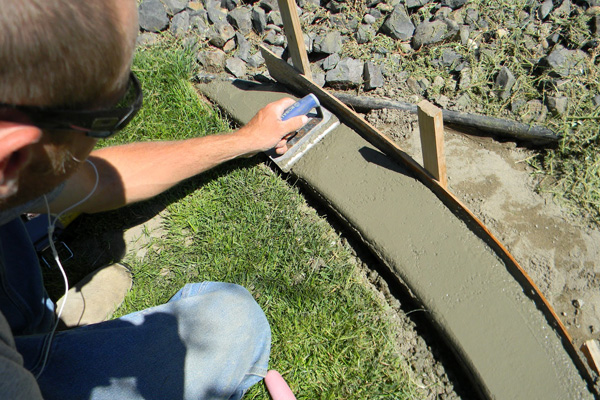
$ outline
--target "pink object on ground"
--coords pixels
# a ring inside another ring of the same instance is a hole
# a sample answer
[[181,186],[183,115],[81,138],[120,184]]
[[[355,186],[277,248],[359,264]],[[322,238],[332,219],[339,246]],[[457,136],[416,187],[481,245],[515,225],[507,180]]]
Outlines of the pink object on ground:
[[265,378],[265,383],[270,394],[273,400],[297,400],[289,387],[283,378],[278,372],[274,370],[269,370]]

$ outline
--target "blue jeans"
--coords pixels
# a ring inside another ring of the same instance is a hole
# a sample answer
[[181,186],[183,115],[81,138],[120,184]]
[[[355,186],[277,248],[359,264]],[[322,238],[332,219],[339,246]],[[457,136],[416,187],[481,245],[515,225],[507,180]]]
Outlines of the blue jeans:
[[[248,291],[240,286],[226,283],[204,282],[185,286],[166,304],[127,315],[121,318],[57,333],[52,341],[47,364],[37,380],[45,400],[61,399],[240,399],[247,389],[266,375],[270,346],[270,328],[263,312]],[[46,342],[54,320],[53,306],[43,287],[40,267],[22,222],[17,219],[0,226],[0,310],[8,322],[14,335],[17,349],[23,358],[25,367],[36,376],[41,367]]]
[[[249,387],[261,380],[266,375],[270,344],[270,329],[264,314],[247,290],[240,286],[226,283],[204,282],[186,285],[166,304],[127,315],[121,318],[57,333],[53,341],[47,365],[37,381],[46,400],[58,399],[240,399]],[[43,344],[47,334],[16,337],[17,350],[24,356],[25,366],[35,374],[41,363]]]

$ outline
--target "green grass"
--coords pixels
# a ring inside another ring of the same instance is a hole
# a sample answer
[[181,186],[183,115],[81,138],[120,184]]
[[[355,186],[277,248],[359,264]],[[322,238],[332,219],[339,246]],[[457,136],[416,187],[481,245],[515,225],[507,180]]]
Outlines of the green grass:
[[[79,225],[80,235],[109,231],[158,204],[159,208],[166,207],[165,237],[152,239],[143,259],[127,253],[124,260],[133,270],[134,285],[118,315],[164,303],[185,283],[207,280],[237,283],[248,288],[267,315],[273,334],[271,367],[282,373],[300,399],[333,398],[397,399],[416,398],[416,391],[405,370],[405,362],[397,351],[394,332],[386,315],[386,305],[367,288],[350,250],[328,223],[311,208],[296,189],[255,158],[232,162],[185,182],[157,199],[118,211],[85,217]],[[106,145],[140,140],[173,139],[208,134],[229,128],[219,114],[201,103],[190,82],[194,59],[172,41],[166,40],[154,47],[141,49],[137,52],[133,69],[139,76],[146,96],[143,110],[130,127]],[[266,390],[262,384],[253,387],[245,398],[267,399]]]

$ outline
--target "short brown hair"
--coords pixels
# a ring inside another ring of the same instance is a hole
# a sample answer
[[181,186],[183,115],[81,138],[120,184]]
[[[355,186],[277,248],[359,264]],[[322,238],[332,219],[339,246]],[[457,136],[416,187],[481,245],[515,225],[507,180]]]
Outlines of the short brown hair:
[[3,0],[0,16],[0,102],[15,104],[75,108],[92,104],[116,82],[129,56],[123,31],[118,20],[114,0]]

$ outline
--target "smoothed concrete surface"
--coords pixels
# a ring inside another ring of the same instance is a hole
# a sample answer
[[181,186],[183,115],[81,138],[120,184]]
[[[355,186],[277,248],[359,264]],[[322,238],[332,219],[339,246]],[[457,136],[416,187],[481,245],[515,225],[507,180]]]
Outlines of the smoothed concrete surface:
[[[292,172],[319,194],[409,287],[418,298],[480,386],[481,391],[489,398],[503,399],[584,399],[592,396],[556,332],[508,271],[502,259],[445,206],[430,190],[414,178],[409,171],[377,150],[350,128],[341,125],[306,153],[293,168]],[[260,107],[283,96],[273,87],[260,86],[260,91],[251,84],[214,81],[199,88],[241,123],[247,122]]]

